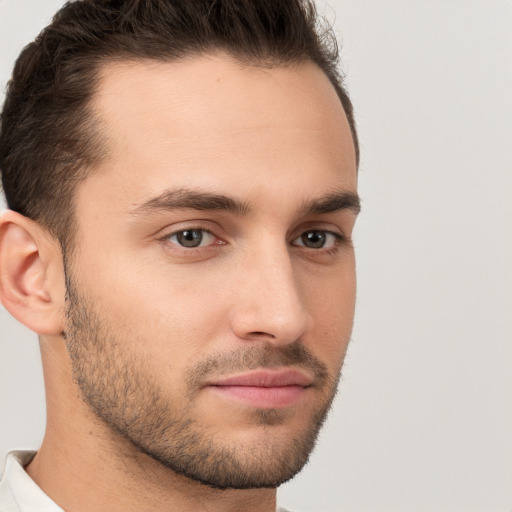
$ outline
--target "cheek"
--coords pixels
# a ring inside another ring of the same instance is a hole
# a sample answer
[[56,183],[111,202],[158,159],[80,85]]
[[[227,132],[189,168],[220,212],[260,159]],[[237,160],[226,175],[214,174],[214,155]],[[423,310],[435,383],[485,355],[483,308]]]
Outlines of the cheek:
[[323,308],[316,316],[315,329],[311,337],[311,348],[322,360],[336,368],[340,366],[343,360],[351,336],[353,321],[353,307],[346,308],[338,307]]
[[172,363],[173,367],[185,367],[203,357],[205,351],[226,329],[226,322],[229,317],[229,305],[225,297],[231,296],[225,286],[219,286],[217,277],[213,273],[198,269],[192,272],[184,266],[171,270],[170,266],[155,265],[139,266],[137,272],[123,272],[121,263],[113,272],[94,280],[92,295],[97,297],[104,316],[118,337],[128,344],[131,351],[139,356],[143,356],[153,361],[155,365]]
[[347,265],[347,266],[311,288],[308,298],[308,309],[314,320],[314,328],[310,338],[311,348],[328,364],[341,365],[351,335],[353,324],[356,293],[355,265]]

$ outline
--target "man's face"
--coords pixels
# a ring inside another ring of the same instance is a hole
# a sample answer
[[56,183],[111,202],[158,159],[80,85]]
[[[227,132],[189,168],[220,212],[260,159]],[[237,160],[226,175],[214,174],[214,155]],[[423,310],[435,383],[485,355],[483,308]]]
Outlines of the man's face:
[[136,449],[178,473],[212,486],[241,488],[275,486],[293,476],[306,461],[334,395],[352,326],[355,296],[355,267],[351,236],[357,209],[355,156],[348,124],[336,93],[324,74],[312,64],[272,69],[247,67],[223,55],[199,57],[175,63],[136,62],[111,64],[105,70],[93,107],[105,136],[110,158],[78,187],[76,200],[77,244],[68,267],[68,303],[66,337],[75,379],[86,402],[114,433],[130,441]]

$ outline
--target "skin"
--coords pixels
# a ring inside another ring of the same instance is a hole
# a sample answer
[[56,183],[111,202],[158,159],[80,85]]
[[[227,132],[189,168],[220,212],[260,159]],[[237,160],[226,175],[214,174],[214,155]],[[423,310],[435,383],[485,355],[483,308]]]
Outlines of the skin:
[[[199,450],[208,439],[207,450],[234,450],[237,461],[243,460],[250,474],[290,477],[300,468],[281,470],[300,438],[316,433],[333,397],[352,328],[355,298],[355,262],[351,236],[358,208],[341,203],[324,213],[313,207],[332,197],[355,197],[357,189],[355,154],[345,113],[327,77],[314,64],[269,68],[248,67],[224,55],[208,55],[173,63],[121,62],[106,66],[92,105],[105,136],[109,157],[76,190],[77,243],[65,271],[58,243],[39,225],[12,212],[3,213],[0,224],[0,294],[6,309],[40,335],[47,399],[47,429],[43,444],[27,471],[43,490],[66,511],[274,511],[275,487],[220,490],[179,474],[132,443],[144,428],[170,424],[178,415],[182,425],[193,422]],[[311,383],[292,404],[274,406],[239,400],[207,383],[251,372],[256,367],[279,371],[292,368],[307,376]],[[163,199],[182,197],[184,192],[228,196],[241,206],[239,210],[162,206]],[[158,453],[170,449],[183,430],[170,427],[146,443]],[[202,230],[202,245],[191,249],[180,246],[183,230]],[[325,236],[324,247],[306,247],[303,235],[314,232]],[[293,359],[291,355],[298,345],[307,357]],[[124,423],[122,436],[108,423]],[[66,302],[66,279],[71,291]],[[138,425],[132,417],[145,419]]]

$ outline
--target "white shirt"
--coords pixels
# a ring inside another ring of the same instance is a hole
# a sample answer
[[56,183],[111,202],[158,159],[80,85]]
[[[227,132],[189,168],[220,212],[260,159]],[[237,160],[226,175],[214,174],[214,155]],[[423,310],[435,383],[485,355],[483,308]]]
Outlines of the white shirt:
[[[7,457],[5,471],[0,483],[0,512],[64,512],[64,510],[54,503],[37,485],[24,470],[24,467],[29,464],[36,452],[34,451],[12,451]],[[286,512],[286,509],[278,509],[278,512]]]
[[0,512],[64,512],[63,509],[56,505],[37,485],[26,472],[24,468],[32,459],[35,455],[35,451],[15,451],[10,453],[7,457],[5,469],[3,477],[0,483]]

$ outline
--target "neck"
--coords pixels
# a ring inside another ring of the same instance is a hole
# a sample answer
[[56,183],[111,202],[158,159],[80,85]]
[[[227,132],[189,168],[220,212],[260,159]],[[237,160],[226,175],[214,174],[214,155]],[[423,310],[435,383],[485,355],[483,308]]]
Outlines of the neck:
[[276,489],[225,490],[215,489],[175,473],[152,458],[138,451],[130,442],[111,431],[88,407],[82,400],[75,386],[58,386],[59,382],[72,382],[70,365],[63,364],[65,347],[59,340],[51,340],[51,351],[43,341],[42,346],[47,405],[47,426],[45,436],[40,450],[26,469],[30,476],[55,503],[68,512],[132,512],[146,510],[157,512],[186,511],[203,512],[237,512],[241,510],[250,510],[256,512],[274,512],[276,504]]
[[157,512],[185,511],[232,512],[243,510],[258,512],[275,512],[276,489],[223,490],[215,489],[177,474],[146,455],[136,451],[130,443],[120,440],[115,444],[105,443],[106,437],[76,431],[61,432],[49,428],[40,450],[27,468],[27,472],[46,494],[67,512],[127,512],[145,510]]

